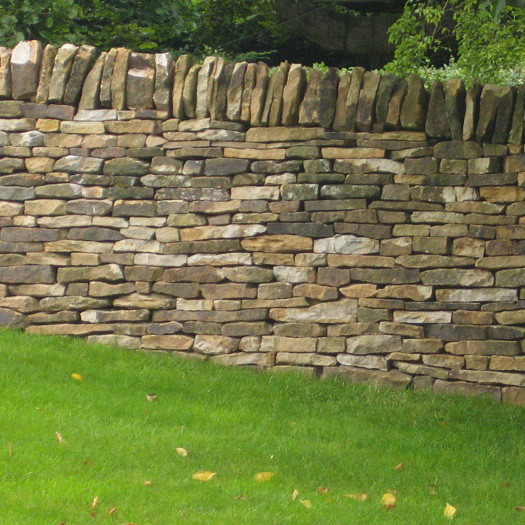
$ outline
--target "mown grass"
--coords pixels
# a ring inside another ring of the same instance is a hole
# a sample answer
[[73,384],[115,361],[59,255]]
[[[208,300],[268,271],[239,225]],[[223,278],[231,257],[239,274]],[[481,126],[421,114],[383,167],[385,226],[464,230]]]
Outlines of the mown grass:
[[[280,525],[347,525],[442,524],[449,521],[442,515],[446,502],[458,508],[453,524],[523,524],[524,513],[514,509],[525,504],[523,481],[525,470],[525,409],[481,399],[373,389],[336,381],[318,381],[294,375],[260,373],[245,369],[229,369],[161,354],[148,354],[86,344],[80,340],[25,335],[7,330],[0,333],[0,523],[15,525],[83,524]],[[385,511],[378,502],[386,491],[396,491],[397,507]],[[206,469],[217,473],[208,483],[191,479],[194,472]],[[255,473],[271,470],[276,476],[264,484],[254,480]],[[349,493],[368,493],[367,501],[355,501],[344,496]],[[156,393],[158,402],[146,402],[146,393]],[[83,374],[83,383],[70,378],[71,373]],[[177,446],[188,450],[187,458],[176,453]],[[90,503],[98,495],[99,502],[94,511]],[[59,444],[55,433],[59,432],[66,443]],[[312,508],[306,508],[300,500],[310,500]],[[320,486],[328,488],[328,493],[317,493]],[[291,499],[293,490],[300,492],[296,500]],[[404,470],[393,468],[403,462]]]

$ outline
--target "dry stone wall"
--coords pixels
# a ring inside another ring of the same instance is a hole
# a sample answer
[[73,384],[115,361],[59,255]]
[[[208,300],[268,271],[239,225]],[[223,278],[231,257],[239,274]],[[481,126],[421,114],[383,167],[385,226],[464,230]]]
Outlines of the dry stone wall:
[[0,51],[0,323],[38,333],[84,336],[93,341],[194,355],[222,363],[288,369],[400,387],[488,395],[505,401],[522,402],[525,398],[525,156],[523,152],[524,89],[486,85],[466,90],[459,79],[435,84],[430,94],[417,76],[406,81],[357,68],[341,75],[335,68],[322,72],[284,63],[273,72],[264,64],[232,64],[214,56],[197,65],[186,55],[174,62],[169,54],[146,55],[118,48],[97,56],[95,48],[67,44],[56,50],[33,41]]

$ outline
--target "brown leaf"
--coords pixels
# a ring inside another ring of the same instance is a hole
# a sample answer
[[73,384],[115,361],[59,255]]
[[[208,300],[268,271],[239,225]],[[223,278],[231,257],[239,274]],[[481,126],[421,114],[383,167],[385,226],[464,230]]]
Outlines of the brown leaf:
[[520,512],[525,511],[525,506],[516,506],[514,507],[515,511]]
[[394,468],[394,470],[399,470],[397,471],[404,470],[405,467],[403,463],[401,463],[397,464]]
[[186,449],[181,447],[177,447],[176,450],[177,454],[178,454],[183,457],[187,457],[188,453]]
[[346,497],[357,501],[365,501],[368,497],[369,496],[365,493],[358,493],[354,494],[345,494]]
[[99,502],[99,497],[97,496],[95,497],[94,497],[91,504],[91,508],[94,509],[96,508]]
[[292,494],[292,500],[296,500],[299,494],[299,491],[296,489],[295,488]]
[[212,472],[208,470],[202,470],[204,471],[199,471],[193,474],[192,478],[195,480],[206,482],[213,478],[216,474],[215,472]]
[[117,507],[112,507],[114,508],[109,509],[107,513],[109,514],[107,515],[111,515],[115,513],[117,509],[115,508]]
[[244,495],[241,494],[241,495],[236,496],[235,499],[238,500],[242,500],[246,499]]
[[274,477],[275,473],[274,472],[264,471],[265,472],[260,472],[256,474],[255,473],[254,479],[259,482],[266,482],[270,480]]
[[435,484],[431,484],[429,485],[428,486],[428,491],[429,495],[437,495],[437,487]]
[[381,499],[381,504],[385,509],[390,510],[394,509],[396,506],[396,502],[397,502],[396,498],[394,494],[390,492],[388,492],[383,495]]
[[310,500],[300,500],[300,502],[305,508],[310,509],[313,507],[313,506]]
[[326,494],[330,491],[329,490],[327,487],[321,486],[316,489],[316,490],[318,494]]

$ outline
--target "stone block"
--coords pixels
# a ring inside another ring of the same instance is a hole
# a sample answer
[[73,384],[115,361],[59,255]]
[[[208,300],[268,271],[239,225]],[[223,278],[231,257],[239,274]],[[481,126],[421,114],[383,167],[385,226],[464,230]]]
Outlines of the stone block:
[[382,354],[397,351],[402,351],[402,344],[401,337],[389,335],[360,335],[362,336],[351,337],[346,340],[346,353],[365,355],[368,354]]

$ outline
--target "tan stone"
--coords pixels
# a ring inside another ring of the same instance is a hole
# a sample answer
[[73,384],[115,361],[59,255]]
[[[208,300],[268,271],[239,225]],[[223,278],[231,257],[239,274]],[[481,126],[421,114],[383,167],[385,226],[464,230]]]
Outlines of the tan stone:
[[189,350],[192,348],[194,340],[190,337],[183,335],[144,335],[141,340],[143,348],[151,349],[174,350]]
[[377,289],[377,285],[371,284],[355,284],[340,288],[340,292],[346,297],[350,298],[354,298],[371,297],[375,296]]
[[313,244],[312,238],[290,235],[263,235],[252,239],[244,239],[240,242],[244,250],[251,251],[274,252],[290,252],[311,251]]
[[326,159],[351,159],[374,158],[381,158],[385,157],[385,149],[361,147],[344,148],[334,147],[324,147],[322,150],[322,156]]
[[266,352],[276,352],[299,353],[311,353],[315,352],[317,342],[316,338],[294,337],[270,336],[263,336],[260,350]]
[[525,371],[525,356],[514,357],[502,356],[495,356],[490,357],[490,364],[489,366],[490,370],[521,371],[521,372]]
[[377,292],[376,297],[381,298],[387,298],[410,299],[414,301],[426,301],[432,296],[432,286],[408,285],[388,285]]
[[306,308],[296,309],[292,308],[288,309],[270,309],[269,318],[282,322],[311,322],[331,324],[344,323],[355,321],[357,312],[357,301],[353,300],[340,300],[340,301],[328,303],[322,303]]

